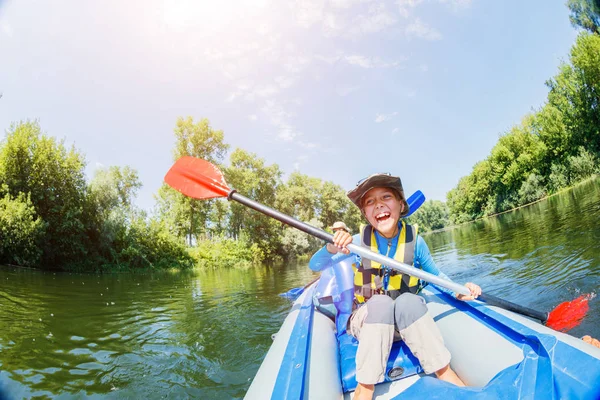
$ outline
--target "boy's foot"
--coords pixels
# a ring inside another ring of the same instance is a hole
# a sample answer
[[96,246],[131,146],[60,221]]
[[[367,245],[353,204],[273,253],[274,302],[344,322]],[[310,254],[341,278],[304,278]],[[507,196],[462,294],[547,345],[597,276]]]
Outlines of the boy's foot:
[[592,345],[596,347],[600,348],[600,341],[588,335],[586,335],[582,337],[582,339],[583,341]]

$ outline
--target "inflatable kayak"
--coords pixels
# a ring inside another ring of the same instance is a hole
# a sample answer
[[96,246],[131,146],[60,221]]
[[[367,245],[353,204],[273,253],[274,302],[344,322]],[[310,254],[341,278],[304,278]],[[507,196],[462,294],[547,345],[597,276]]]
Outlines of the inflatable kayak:
[[[385,382],[375,385],[375,399],[600,399],[600,350],[572,336],[553,330],[520,315],[476,301],[461,302],[429,285],[419,294],[426,300],[429,311],[440,328],[446,345],[452,355],[451,366],[468,387],[460,388],[424,374],[416,359],[402,342],[395,342],[388,363]],[[246,395],[245,399],[351,399],[356,386],[354,357],[357,345],[357,341],[346,333],[337,338],[335,323],[313,307],[313,292],[319,283],[315,283],[295,301],[273,342]]]

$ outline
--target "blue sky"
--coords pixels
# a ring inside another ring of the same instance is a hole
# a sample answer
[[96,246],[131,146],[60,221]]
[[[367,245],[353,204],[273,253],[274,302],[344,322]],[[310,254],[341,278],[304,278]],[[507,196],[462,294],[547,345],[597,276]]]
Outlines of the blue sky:
[[525,114],[543,105],[548,91],[543,82],[556,74],[559,63],[566,60],[577,33],[570,25],[564,1],[470,0],[355,0],[123,1],[0,1],[0,127],[4,133],[14,121],[37,118],[45,132],[76,146],[86,156],[88,176],[101,166],[128,165],[138,170],[143,186],[136,203],[147,210],[154,206],[154,196],[172,162],[173,130],[178,115],[209,119],[213,128],[224,130],[226,143],[255,153],[268,164],[277,163],[287,175],[295,170],[339,184],[348,191],[361,178],[375,172],[390,172],[401,175],[407,193],[421,188],[429,199],[445,200],[446,193],[480,160],[487,156],[500,135],[519,122]]

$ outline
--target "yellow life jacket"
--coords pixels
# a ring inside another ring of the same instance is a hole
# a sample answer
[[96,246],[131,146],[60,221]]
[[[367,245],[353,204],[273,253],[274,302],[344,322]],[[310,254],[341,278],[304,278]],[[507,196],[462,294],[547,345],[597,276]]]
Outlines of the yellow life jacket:
[[[358,303],[362,303],[369,299],[373,294],[386,294],[395,299],[401,294],[407,292],[416,294],[419,289],[419,278],[408,275],[402,274],[394,270],[390,271],[389,283],[387,292],[384,292],[383,287],[384,268],[378,262],[362,258],[361,264],[357,269],[353,263],[354,275],[354,290],[355,298]],[[413,265],[414,261],[414,254],[417,236],[417,226],[408,225],[402,220],[401,225],[397,248],[393,258],[398,261],[406,264]],[[361,245],[368,248],[375,253],[379,253],[374,230],[371,225],[361,226]]]

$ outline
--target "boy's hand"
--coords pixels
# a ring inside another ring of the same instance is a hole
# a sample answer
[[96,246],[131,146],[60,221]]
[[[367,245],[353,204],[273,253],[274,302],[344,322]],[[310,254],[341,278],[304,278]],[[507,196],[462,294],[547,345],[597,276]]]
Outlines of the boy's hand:
[[333,254],[340,252],[344,254],[348,254],[351,252],[345,247],[352,242],[353,238],[349,233],[343,230],[339,230],[334,233],[334,243],[332,244],[328,243],[326,247],[329,252]]
[[477,285],[473,283],[469,282],[464,285],[470,290],[471,294],[472,295],[466,296],[468,295],[459,294],[455,297],[458,299],[463,301],[472,300],[476,299],[482,292],[481,288]]

